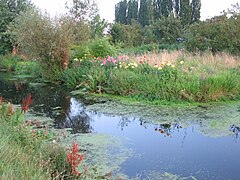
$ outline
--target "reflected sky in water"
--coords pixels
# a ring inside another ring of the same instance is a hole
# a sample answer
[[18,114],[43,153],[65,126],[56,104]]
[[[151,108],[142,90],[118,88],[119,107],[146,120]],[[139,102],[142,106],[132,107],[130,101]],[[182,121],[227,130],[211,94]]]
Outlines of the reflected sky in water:
[[[200,133],[202,127],[201,123],[197,124],[193,124],[183,128],[179,123],[161,124],[153,124],[146,122],[140,118],[129,118],[117,116],[112,116],[94,112],[85,112],[83,104],[74,98],[70,98],[70,106],[65,119],[66,123],[71,124],[70,119],[80,123],[75,123],[80,126],[73,129],[78,129],[79,132],[85,132],[104,133],[119,137],[121,137],[125,142],[127,147],[131,148],[135,152],[136,156],[128,159],[122,166],[122,171],[131,177],[134,177],[148,171],[168,172],[179,175],[182,177],[194,176],[198,179],[240,179],[240,171],[239,173],[240,162],[239,158],[240,146],[238,139],[239,128],[234,125],[230,125],[229,131],[233,132],[232,135],[223,137],[211,138]],[[86,131],[86,127],[89,127],[89,131]]]
[[[5,83],[0,81],[0,95],[4,95],[8,99],[13,99],[13,102],[17,102],[28,93],[31,92],[33,96],[33,104],[32,109],[36,112],[45,114],[55,119],[55,128],[72,128],[72,133],[99,133],[108,134],[114,136],[121,137],[126,146],[134,151],[135,155],[123,163],[121,171],[131,177],[140,176],[148,171],[167,172],[184,177],[194,176],[198,179],[224,180],[227,179],[235,180],[240,179],[240,145],[238,135],[240,131],[239,124],[229,124],[228,129],[231,135],[220,137],[212,138],[203,133],[205,129],[201,122],[197,123],[193,123],[187,126],[182,125],[178,122],[168,123],[151,124],[140,118],[116,116],[93,112],[86,112],[85,107],[83,102],[66,94],[66,90],[49,86],[39,87],[30,87],[23,83],[19,84],[15,82],[11,84]],[[207,131],[211,131],[211,127],[207,127]]]

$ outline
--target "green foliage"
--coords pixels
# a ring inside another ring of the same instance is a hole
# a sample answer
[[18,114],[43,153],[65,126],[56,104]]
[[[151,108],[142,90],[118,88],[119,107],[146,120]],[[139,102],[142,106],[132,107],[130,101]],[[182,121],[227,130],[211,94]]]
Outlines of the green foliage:
[[90,40],[91,34],[94,29],[90,29],[89,25],[87,25],[89,24],[83,21],[78,21],[73,23],[72,22],[72,27],[71,27],[73,31],[74,39],[74,44],[81,44],[86,42]]
[[66,3],[66,9],[67,9],[69,13],[72,18],[73,19],[78,22],[83,22],[90,21],[96,16],[98,11],[98,7],[96,1],[94,0],[71,0],[70,4]]
[[153,1],[154,9],[154,20],[156,20],[162,16],[167,17],[173,12],[173,1],[171,0],[155,0]]
[[131,24],[133,20],[136,21],[137,21],[138,17],[138,0],[129,0],[128,4],[127,17],[127,23],[130,24]]
[[140,0],[140,4],[139,13],[138,20],[139,22],[143,27],[152,23],[153,19],[153,8],[152,1],[150,0]]
[[222,71],[214,72],[206,68],[202,70],[202,73],[191,72],[191,70],[187,74],[180,61],[174,65],[168,63],[159,68],[150,66],[146,63],[138,64],[123,61],[114,63],[109,61],[107,61],[100,66],[99,62],[92,62],[87,66],[80,66],[77,68],[68,71],[62,81],[72,87],[80,88],[84,92],[85,90],[96,93],[104,93],[123,96],[128,96],[140,100],[144,100],[155,101],[155,100],[175,102],[184,100],[190,102],[202,102],[215,101],[229,99],[236,99],[240,94],[239,90],[240,84],[240,73],[237,71]]
[[35,77],[40,77],[41,73],[41,68],[38,62],[34,61],[20,61],[22,62],[18,62],[15,68],[15,73],[21,75],[29,75]]
[[11,33],[10,35],[7,31],[8,26],[22,11],[26,11],[26,10],[30,5],[29,1],[27,0],[10,0],[12,1],[6,0],[1,0],[0,3],[0,45],[0,55],[3,55],[8,53],[12,50]]
[[91,37],[94,38],[103,38],[104,34],[103,34],[105,29],[108,27],[108,24],[106,20],[104,18],[103,21],[100,17],[100,15],[96,15],[90,23],[91,29]]
[[182,36],[182,29],[180,20],[173,17],[175,16],[171,15],[167,17],[168,18],[163,17],[159,19],[154,23],[153,28],[154,29],[153,32],[158,43],[169,43],[167,44],[175,43],[177,38]]
[[91,41],[88,46],[91,51],[92,58],[93,57],[99,57],[103,58],[108,56],[112,56],[116,54],[116,49],[109,43],[108,39],[104,38],[100,39],[96,39]]
[[62,177],[67,174],[68,166],[66,162],[66,156],[67,154],[65,148],[55,144],[48,142],[52,139],[52,134],[46,129],[37,129],[33,127],[34,125],[33,121],[30,120],[26,122],[25,117],[22,111],[18,108],[14,108],[12,104],[3,102],[1,97],[0,104],[0,143],[1,141],[0,156],[1,160],[0,167],[0,172],[1,178],[8,179],[14,178],[19,179],[51,179],[51,177]]
[[191,23],[199,22],[200,20],[200,16],[201,4],[201,0],[192,0],[191,5]]
[[188,50],[192,51],[197,50],[204,51],[210,49],[212,52],[225,51],[235,54],[239,54],[240,46],[239,38],[240,38],[239,32],[240,24],[240,16],[238,15],[233,16],[229,18],[225,15],[221,16],[215,17],[209,20],[190,26],[190,27],[187,32],[186,42],[186,46]]
[[30,10],[25,13],[23,13],[16,18],[14,22],[11,26],[11,32],[14,36],[16,42],[25,53],[34,57],[40,60],[41,66],[46,75],[45,78],[53,80],[59,71],[68,67],[70,52],[70,47],[74,40],[74,35],[73,30],[74,22],[68,17],[63,16],[55,19],[54,21],[46,14],[42,14],[36,10]]
[[8,54],[9,55],[0,56],[0,69],[4,69],[8,71],[14,71],[18,62],[22,61],[22,58],[19,56]]
[[[142,44],[144,45],[136,46],[131,48],[127,47],[129,48],[123,48],[121,51],[122,54],[127,54],[131,55],[132,54],[136,55],[145,54],[151,52],[158,52],[159,50],[159,45],[157,44]],[[164,47],[166,47],[165,45]]]
[[180,10],[179,15],[182,25],[184,26],[191,23],[191,9],[190,0],[181,0],[180,3]]
[[140,24],[137,24],[139,23],[133,21],[131,25],[115,24],[113,26],[110,32],[112,36],[112,39],[113,43],[117,44],[118,43],[123,43],[123,46],[127,47],[136,46],[140,45],[142,43],[141,28]]
[[127,24],[127,11],[128,5],[127,0],[121,0],[120,2],[115,5],[115,22],[123,24]]

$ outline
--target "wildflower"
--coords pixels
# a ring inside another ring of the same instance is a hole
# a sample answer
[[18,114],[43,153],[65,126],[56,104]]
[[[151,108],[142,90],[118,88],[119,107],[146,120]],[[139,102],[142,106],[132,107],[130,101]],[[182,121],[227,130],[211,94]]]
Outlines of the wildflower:
[[100,65],[106,65],[107,61],[108,60],[104,59],[102,64]]
[[158,68],[158,65],[156,64],[155,63],[154,68]]
[[171,65],[172,68],[175,68],[175,65]]
[[31,94],[28,94],[25,98],[21,100],[21,108],[24,113],[26,113],[26,112],[28,109],[30,104],[32,104]]
[[166,62],[161,62],[161,65],[164,66],[166,65]]
[[84,157],[84,155],[82,154],[78,154],[79,149],[78,148],[78,143],[77,145],[74,141],[72,144],[72,147],[69,149],[67,157],[67,163],[69,164],[70,168],[71,175],[75,176],[76,174],[79,178],[81,174],[76,170],[77,166],[83,161]]
[[118,62],[113,58],[112,59],[112,63],[116,64],[114,63]]
[[140,59],[139,62],[141,64],[143,64],[143,60]]
[[79,61],[78,58],[75,58],[74,61]]
[[158,67],[158,70],[162,70],[162,67]]
[[169,62],[168,61],[167,66],[170,66],[171,64],[171,62]]
[[119,68],[122,68],[122,65],[120,63]]
[[181,66],[183,63],[184,65],[184,61],[180,61]]
[[122,54],[121,56],[120,54],[118,57],[119,60],[122,60],[123,58]]

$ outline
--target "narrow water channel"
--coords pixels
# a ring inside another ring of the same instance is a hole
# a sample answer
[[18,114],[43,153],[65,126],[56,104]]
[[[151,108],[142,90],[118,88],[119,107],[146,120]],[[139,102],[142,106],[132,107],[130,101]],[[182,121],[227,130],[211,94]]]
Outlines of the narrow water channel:
[[236,180],[240,179],[240,144],[238,136],[240,131],[240,112],[233,112],[238,114],[226,121],[219,123],[217,119],[208,123],[192,120],[186,124],[183,118],[171,122],[155,121],[149,121],[140,116],[122,116],[111,113],[103,113],[87,110],[86,105],[83,101],[74,97],[70,96],[64,88],[48,85],[41,86],[36,84],[31,84],[7,77],[6,74],[0,74],[0,96],[13,101],[13,103],[19,103],[20,99],[30,92],[33,97],[33,102],[32,109],[37,114],[45,114],[55,120],[54,127],[58,129],[71,128],[71,133],[83,133],[106,134],[121,138],[125,143],[123,144],[134,152],[134,156],[128,158],[121,164],[120,171],[125,174],[130,178],[147,179],[191,179],[224,180],[228,179],[232,180]]

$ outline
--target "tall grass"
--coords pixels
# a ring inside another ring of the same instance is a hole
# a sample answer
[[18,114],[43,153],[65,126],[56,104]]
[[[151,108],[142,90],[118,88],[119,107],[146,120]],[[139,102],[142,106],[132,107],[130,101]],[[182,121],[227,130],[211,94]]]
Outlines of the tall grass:
[[174,51],[170,52],[164,51],[161,53],[154,53],[137,56],[122,56],[112,60],[114,58],[108,57],[107,59],[97,60],[84,60],[92,63],[87,66],[80,62],[77,67],[64,72],[61,80],[70,86],[85,89],[91,92],[100,93],[105,93],[124,96],[152,101],[156,100],[173,101],[205,102],[223,100],[231,100],[239,98],[240,94],[240,58],[223,53],[214,55],[210,53],[200,54],[191,54],[180,51]]
[[0,131],[0,141],[1,145],[0,150],[0,160],[1,158],[0,167],[0,175],[1,179],[34,179],[32,180],[37,179],[36,180],[40,179],[44,180],[45,179],[50,179],[50,175],[49,172],[43,170],[43,169],[39,163],[39,159],[31,154],[30,155],[29,149],[22,147],[17,144],[13,142],[12,143],[11,134],[10,136],[6,135],[9,134],[9,128],[3,127],[1,124]]
[[0,179],[52,179],[51,176],[53,177],[57,176],[62,177],[61,174],[67,173],[66,156],[66,150],[62,147],[55,144],[49,143],[51,136],[46,130],[42,129],[35,129],[28,123],[24,123],[25,121],[23,113],[17,107],[14,111],[13,105],[10,103],[3,102],[2,97],[0,97],[0,161]]

